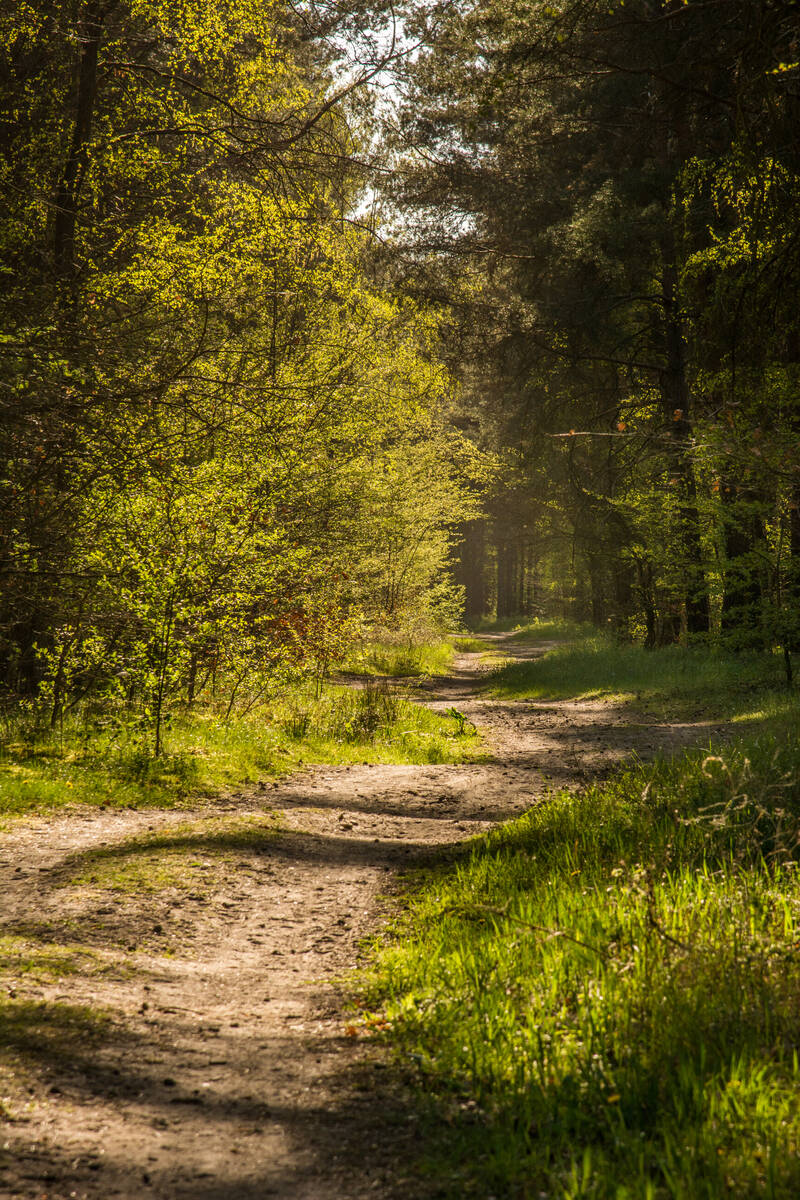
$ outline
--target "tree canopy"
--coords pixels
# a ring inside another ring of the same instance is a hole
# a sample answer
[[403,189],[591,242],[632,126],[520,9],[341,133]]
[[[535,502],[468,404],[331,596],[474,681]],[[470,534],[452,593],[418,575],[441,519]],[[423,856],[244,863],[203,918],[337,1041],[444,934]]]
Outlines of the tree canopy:
[[286,5],[238,0],[210,7],[199,0],[67,0],[47,7],[7,4],[3,12],[4,77],[2,275],[3,536],[0,659],[7,692],[47,699],[53,715],[94,695],[138,704],[155,723],[157,750],[164,704],[173,695],[191,700],[202,687],[274,686],[286,673],[330,662],[355,621],[391,621],[452,610],[453,600],[441,583],[454,513],[470,505],[465,485],[480,468],[476,454],[443,421],[453,386],[435,354],[435,316],[382,286],[370,264],[370,244],[352,217],[360,183],[355,154],[367,132],[362,109],[330,72],[329,56]]
[[486,556],[464,572],[478,594],[490,584],[501,607],[517,612],[536,594],[566,588],[573,610],[655,642],[722,632],[735,641],[794,642],[796,629],[798,282],[798,84],[796,15],[791,4],[770,0],[604,3],[482,0],[464,5],[411,6],[407,21],[422,47],[403,73],[404,100],[394,141],[399,167],[392,193],[414,260],[410,286],[451,303],[451,362],[459,364],[470,398],[464,417],[489,444],[513,448]]
[[[349,5],[302,9],[263,0],[58,0],[46,5],[2,5],[0,390],[2,416],[0,671],[8,699],[28,698],[52,714],[99,699],[140,708],[159,736],[165,703],[220,689],[229,697],[274,686],[291,672],[326,670],[360,624],[403,626],[456,619],[468,615],[560,609],[654,644],[690,637],[783,647],[788,660],[799,640],[800,472],[797,459],[800,284],[797,31],[793,5],[775,0],[478,0],[405,6],[400,53],[382,58],[381,6]],[[378,240],[360,217],[379,176],[386,218]],[[368,86],[392,73],[395,107],[375,107]]]

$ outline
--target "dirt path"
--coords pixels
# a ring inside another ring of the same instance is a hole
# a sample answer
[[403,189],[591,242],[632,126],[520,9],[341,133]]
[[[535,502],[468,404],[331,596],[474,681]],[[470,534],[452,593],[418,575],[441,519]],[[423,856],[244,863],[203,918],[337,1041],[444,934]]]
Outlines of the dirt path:
[[[430,684],[425,698],[434,708],[455,705],[484,730],[497,758],[482,765],[324,767],[187,814],[91,810],[20,824],[0,835],[1,934],[23,935],[39,953],[37,973],[19,973],[5,1036],[17,1050],[0,1069],[0,1197],[22,1200],[92,1200],[156,1198],[163,1200],[357,1200],[369,1196],[416,1195],[401,1176],[405,1152],[414,1142],[413,1117],[380,1088],[381,1065],[349,1026],[334,979],[357,962],[359,939],[381,927],[398,874],[531,805],[546,786],[577,786],[635,752],[644,757],[707,737],[708,727],[634,724],[610,703],[500,702],[478,697],[479,656],[462,655],[452,678]],[[101,872],[130,865],[129,838],[168,831],[174,853],[192,859],[191,877],[172,879],[150,894],[110,892]],[[504,653],[540,654],[509,644]]]

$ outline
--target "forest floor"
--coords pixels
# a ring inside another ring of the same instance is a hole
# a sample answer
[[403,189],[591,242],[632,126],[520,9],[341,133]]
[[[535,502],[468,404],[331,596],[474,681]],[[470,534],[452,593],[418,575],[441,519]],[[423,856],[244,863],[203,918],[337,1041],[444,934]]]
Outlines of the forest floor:
[[[719,724],[652,722],[611,701],[507,701],[488,698],[479,687],[488,661],[474,653],[458,655],[452,676],[425,683],[420,699],[438,710],[455,706],[483,732],[493,760],[463,765],[380,765],[318,768],[183,812],[81,809],[10,823],[0,834],[0,1042],[9,1048],[0,1055],[0,1197],[26,1200],[106,1200],[111,1197],[207,1200],[359,1200],[364,1196],[427,1195],[407,1170],[419,1148],[415,1113],[347,1002],[340,980],[363,956],[363,941],[391,920],[406,873],[448,857],[460,843],[531,806],[546,788],[576,788],[607,773],[627,757],[671,753],[721,732]],[[536,657],[548,647],[485,634],[508,658]]]

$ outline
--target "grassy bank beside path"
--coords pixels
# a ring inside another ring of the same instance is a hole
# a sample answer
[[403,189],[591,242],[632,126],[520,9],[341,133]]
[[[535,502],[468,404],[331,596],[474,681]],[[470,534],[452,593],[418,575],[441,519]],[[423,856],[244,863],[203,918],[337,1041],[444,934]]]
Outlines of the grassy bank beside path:
[[800,1194],[800,878],[800,738],[797,700],[777,690],[778,666],[765,661],[624,650],[586,639],[577,645],[557,647],[541,660],[502,667],[492,678],[494,695],[547,697],[584,695],[638,698],[671,717],[698,711],[741,721],[745,736],[664,762],[637,764],[579,794],[551,794],[522,818],[476,841],[461,865],[430,875],[415,890],[394,934],[378,947],[359,1001],[418,1083],[417,1104],[428,1117],[425,1168],[431,1193],[448,1196],[716,1200],[720,1197],[787,1199]]
[[427,675],[441,675],[447,673],[452,666],[456,639],[448,638],[433,642],[417,642],[405,640],[397,643],[381,642],[367,642],[354,651],[342,666],[345,671],[374,676],[416,678]]
[[[785,687],[782,658],[779,654],[715,652],[706,648],[688,649],[676,646],[652,650],[618,643],[607,635],[581,629],[537,659],[509,662],[492,673],[487,685],[494,696],[510,699],[602,698],[622,701],[648,714],[676,720],[708,719],[742,721],[772,718],[798,711],[797,695]],[[537,642],[536,625],[517,632],[516,639]]]
[[[417,703],[390,679],[375,678],[354,686],[326,685],[319,696],[312,685],[296,686],[248,715],[227,717],[210,703],[174,714],[167,727],[163,754],[152,755],[148,733],[123,714],[97,713],[75,717],[56,730],[28,715],[8,715],[0,744],[0,818],[42,812],[77,804],[114,807],[184,807],[214,795],[314,764],[389,763],[440,763],[469,761],[482,755],[479,736],[455,717],[437,714]],[[410,672],[409,652],[371,647],[373,675],[381,665],[399,676],[444,670],[453,661],[453,644],[449,642],[416,649],[414,660],[420,671]]]

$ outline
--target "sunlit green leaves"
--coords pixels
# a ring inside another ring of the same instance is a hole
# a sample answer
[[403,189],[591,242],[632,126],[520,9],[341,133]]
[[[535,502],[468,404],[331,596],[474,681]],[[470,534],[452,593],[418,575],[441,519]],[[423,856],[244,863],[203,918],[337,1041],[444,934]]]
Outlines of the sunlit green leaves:
[[[165,712],[175,703],[209,699],[231,710],[278,688],[290,675],[328,670],[364,616],[400,621],[427,610],[449,548],[448,528],[464,505],[467,451],[441,433],[441,411],[451,385],[434,358],[435,322],[422,310],[382,292],[367,279],[365,237],[340,218],[356,187],[346,160],[353,138],[344,111],[320,106],[331,81],[307,50],[301,62],[290,49],[291,11],[260,0],[229,0],[214,7],[196,0],[128,0],[102,13],[61,6],[59,28],[24,14],[10,56],[21,135],[5,163],[11,204],[0,237],[10,289],[2,302],[8,348],[2,380],[11,418],[8,429],[6,607],[1,616],[10,688],[27,687],[55,716],[92,699],[139,709],[160,749]],[[390,598],[382,581],[400,572]],[[64,226],[58,255],[53,220]]]

